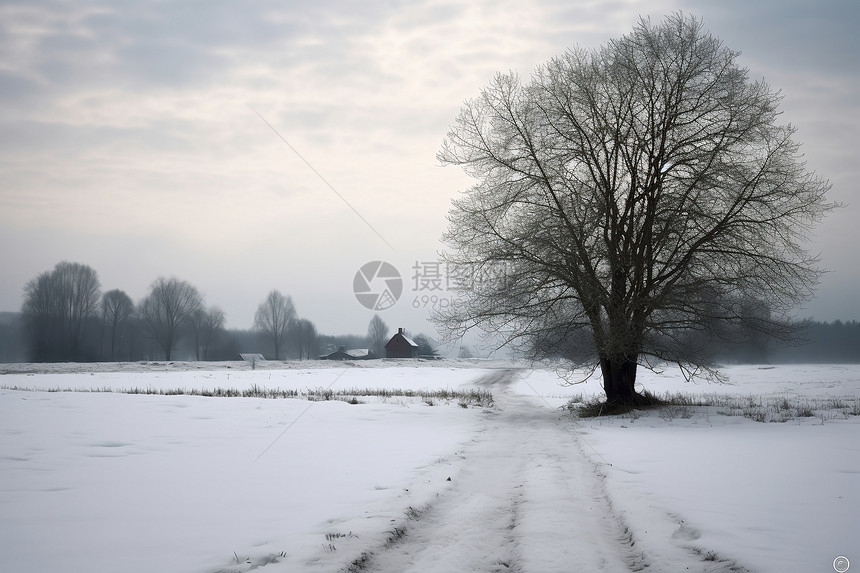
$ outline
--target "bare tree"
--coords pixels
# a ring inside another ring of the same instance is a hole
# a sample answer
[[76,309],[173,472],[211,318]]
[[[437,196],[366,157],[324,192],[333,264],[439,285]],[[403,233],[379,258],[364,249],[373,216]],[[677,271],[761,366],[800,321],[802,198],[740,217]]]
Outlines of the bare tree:
[[475,357],[470,347],[461,344],[460,348],[458,352],[458,358],[463,359],[471,359]]
[[277,290],[272,290],[256,311],[254,324],[256,329],[267,336],[273,344],[275,360],[279,360],[289,330],[296,318],[296,312],[290,297],[282,294]]
[[103,294],[101,302],[103,324],[108,334],[110,342],[110,361],[114,361],[116,348],[128,319],[134,311],[134,306],[132,301],[126,293],[118,289],[114,289]]
[[195,346],[196,360],[207,360],[210,348],[217,334],[223,329],[225,321],[225,313],[218,306],[213,306],[207,309],[201,306],[190,315],[189,320],[193,331],[195,342]]
[[421,333],[412,339],[418,346],[418,352],[420,357],[427,358],[431,357],[435,358],[439,358],[439,353],[436,347],[436,341],[427,335]]
[[371,351],[378,357],[384,357],[384,346],[389,339],[388,335],[389,329],[388,325],[380,318],[378,314],[375,314],[369,324],[367,334]]
[[25,285],[25,299],[22,310],[33,337],[33,360],[79,360],[91,358],[82,348],[89,321],[95,314],[100,295],[100,283],[96,272],[90,266],[62,261],[52,271],[43,273]]
[[[457,272],[463,303],[436,317],[451,337],[473,327],[502,334],[505,343],[558,350],[600,369],[608,403],[640,403],[644,398],[634,390],[637,366],[658,359],[677,363],[689,376],[707,367],[698,341],[720,334],[720,324],[740,322],[744,313],[737,300],[767,300],[772,314],[757,321],[757,329],[778,337],[791,337],[787,324],[796,303],[810,296],[820,276],[817,260],[801,247],[809,232],[835,204],[825,201],[830,184],[805,169],[791,126],[777,123],[779,94],[736,63],[738,54],[707,33],[696,19],[677,13],[656,26],[643,18],[631,33],[590,51],[575,48],[539,67],[527,83],[514,73],[499,74],[477,98],[465,103],[438,156],[443,164],[461,166],[479,182],[453,203],[445,240],[451,251],[445,256]],[[559,349],[559,341],[572,341],[577,345]]]
[[173,350],[177,341],[181,326],[198,309],[202,306],[202,298],[197,289],[187,282],[176,279],[160,277],[151,285],[150,292],[141,302],[138,309],[138,314],[152,337],[162,350],[166,360],[171,360]]
[[292,330],[292,335],[297,345],[298,355],[299,359],[308,359],[318,354],[319,350],[318,334],[315,326],[310,320],[304,319],[298,319],[293,323]]
[[739,353],[747,361],[762,363],[768,361],[769,346],[772,341],[769,325],[771,320],[771,314],[767,302],[758,300],[743,300],[738,303],[741,317],[738,326],[738,330],[736,334]]

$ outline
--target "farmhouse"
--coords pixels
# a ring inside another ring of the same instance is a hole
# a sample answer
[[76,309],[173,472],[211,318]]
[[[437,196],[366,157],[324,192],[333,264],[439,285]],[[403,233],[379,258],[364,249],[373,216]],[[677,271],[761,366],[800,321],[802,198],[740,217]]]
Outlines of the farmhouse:
[[386,358],[414,358],[418,357],[419,348],[417,344],[403,334],[403,328],[399,328],[397,333],[385,344]]

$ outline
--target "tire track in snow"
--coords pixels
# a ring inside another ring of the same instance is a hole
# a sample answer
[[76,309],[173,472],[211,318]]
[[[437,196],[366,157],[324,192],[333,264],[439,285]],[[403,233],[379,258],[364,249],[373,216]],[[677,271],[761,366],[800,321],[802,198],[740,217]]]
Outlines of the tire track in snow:
[[434,503],[406,523],[391,542],[373,552],[360,570],[380,573],[481,571],[486,572],[637,571],[647,566],[647,561],[635,546],[630,532],[613,510],[602,487],[601,477],[583,454],[576,435],[557,424],[557,414],[550,410],[531,405],[526,398],[514,394],[508,388],[516,372],[508,370],[490,374],[477,383],[492,386],[498,409],[488,415],[484,427],[465,450],[466,462],[464,469],[455,477],[453,486]]

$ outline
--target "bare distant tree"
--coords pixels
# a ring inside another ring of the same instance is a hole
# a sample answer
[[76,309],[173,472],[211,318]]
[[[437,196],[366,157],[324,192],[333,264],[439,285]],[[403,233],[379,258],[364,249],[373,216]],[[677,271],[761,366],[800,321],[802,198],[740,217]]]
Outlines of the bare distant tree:
[[389,328],[387,324],[380,318],[378,314],[375,314],[369,324],[367,334],[371,351],[378,357],[384,357],[384,347],[389,338],[388,336]]
[[218,332],[222,330],[225,322],[225,313],[218,306],[213,306],[207,309],[201,306],[191,314],[189,319],[192,327],[195,341],[196,360],[208,360],[209,350]]
[[422,333],[416,336],[413,340],[418,346],[419,357],[437,357],[440,356],[436,347],[436,342],[430,337]]
[[740,321],[739,326],[741,345],[746,347],[747,360],[758,362],[766,362],[768,357],[768,348],[772,338],[770,325],[771,319],[770,310],[766,302],[757,300],[744,300],[739,302]]
[[271,341],[274,348],[275,360],[279,360],[289,330],[296,318],[296,312],[290,297],[282,294],[277,290],[272,290],[256,311],[254,324],[256,329],[267,336]]
[[134,306],[132,301],[126,293],[119,289],[116,289],[103,293],[101,306],[103,323],[108,337],[110,341],[110,353],[109,357],[110,361],[114,361],[116,347],[128,319],[134,311]]
[[190,318],[192,314],[202,306],[202,298],[197,289],[187,282],[176,279],[160,277],[151,285],[150,292],[141,302],[138,309],[138,314],[149,333],[163,351],[166,360],[170,360],[180,332],[179,327]]
[[737,64],[737,54],[707,32],[698,20],[679,13],[656,25],[644,19],[628,34],[591,51],[575,48],[539,67],[527,82],[513,73],[499,74],[478,97],[465,103],[438,156],[442,164],[462,166],[478,183],[452,204],[445,241],[453,250],[445,256],[457,274],[463,303],[436,317],[451,337],[473,327],[500,334],[507,343],[573,356],[600,369],[608,403],[637,404],[644,400],[635,390],[637,366],[653,359],[675,362],[690,375],[707,366],[697,342],[722,333],[721,325],[739,323],[745,316],[740,300],[767,300],[772,314],[756,318],[756,330],[780,337],[790,337],[789,320],[797,302],[808,298],[819,278],[818,261],[801,247],[811,230],[835,205],[825,200],[830,184],[805,169],[792,126],[778,124],[780,94],[762,81],[750,81],[748,71]]
[[75,360],[88,359],[82,345],[90,320],[95,314],[100,295],[100,283],[96,272],[90,266],[62,261],[52,271],[43,273],[25,285],[25,299],[22,310],[33,337],[33,350],[34,360]]
[[58,280],[70,319],[70,327],[73,349],[78,350],[82,341],[90,319],[95,314],[100,296],[100,283],[96,271],[89,266],[76,263],[64,263],[57,264],[54,273],[59,275]]
[[310,320],[304,319],[299,319],[294,322],[292,329],[292,335],[297,345],[298,355],[299,359],[309,359],[315,356],[319,353],[319,347],[318,334],[315,326]]

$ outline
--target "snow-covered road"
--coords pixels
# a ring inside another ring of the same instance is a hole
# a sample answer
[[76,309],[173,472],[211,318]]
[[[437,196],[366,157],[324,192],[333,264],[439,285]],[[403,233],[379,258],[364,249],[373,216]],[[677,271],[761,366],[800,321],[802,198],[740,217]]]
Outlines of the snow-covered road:
[[662,527],[666,537],[649,553],[639,539],[639,532],[630,530],[623,516],[624,508],[616,507],[605,491],[600,466],[592,458],[597,455],[578,434],[574,421],[510,389],[519,372],[513,369],[486,374],[476,385],[491,387],[498,409],[487,413],[483,426],[463,451],[465,461],[460,472],[452,478],[453,486],[425,507],[415,509],[382,546],[369,548],[359,570],[380,573],[477,571],[484,572],[545,572],[599,571],[622,572],[643,570],[660,571],[742,571],[735,563],[703,559],[684,545],[696,535],[664,515]]

